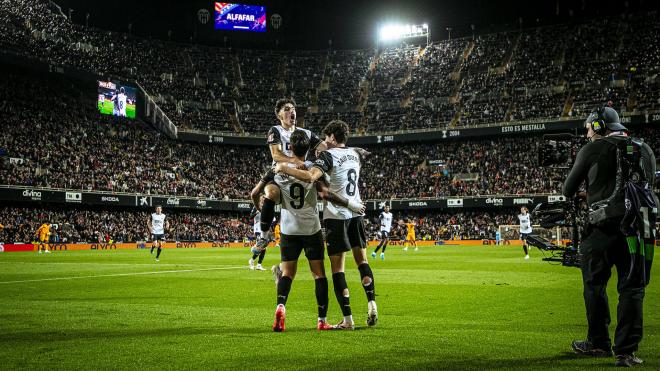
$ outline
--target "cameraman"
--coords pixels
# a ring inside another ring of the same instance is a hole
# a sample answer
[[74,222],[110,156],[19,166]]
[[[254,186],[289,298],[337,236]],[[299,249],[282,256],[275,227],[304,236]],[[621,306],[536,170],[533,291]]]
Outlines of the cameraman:
[[[588,328],[587,340],[581,341],[573,341],[572,348],[578,354],[596,357],[610,357],[613,350],[616,356],[615,366],[629,367],[643,362],[634,355],[642,338],[643,322],[643,301],[646,283],[638,277],[629,277],[632,256],[629,251],[625,236],[619,229],[625,212],[624,199],[621,192],[613,197],[617,180],[617,145],[627,141],[627,128],[621,125],[618,113],[610,107],[603,107],[590,115],[585,122],[587,132],[586,136],[589,141],[578,153],[574,165],[563,186],[563,195],[573,198],[582,182],[586,180],[587,202],[590,208],[597,202],[610,198],[606,219],[595,224],[590,222],[580,245],[581,263]],[[608,328],[611,320],[606,289],[613,264],[617,267],[619,301],[617,311],[617,326],[615,332],[613,349]],[[641,147],[642,170],[650,184],[654,184],[656,161],[652,149],[644,143]]]

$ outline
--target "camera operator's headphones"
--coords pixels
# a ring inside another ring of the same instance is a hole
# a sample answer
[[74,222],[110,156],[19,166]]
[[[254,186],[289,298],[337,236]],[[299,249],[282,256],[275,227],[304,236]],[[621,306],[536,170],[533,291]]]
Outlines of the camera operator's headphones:
[[589,115],[586,121],[587,124],[591,125],[594,133],[599,135],[604,136],[607,130],[616,131],[628,131],[628,129],[620,123],[620,118],[617,112],[609,106],[605,105],[598,108]]
[[591,113],[587,121],[591,126],[595,134],[604,136],[607,128],[606,124],[606,118],[604,117],[605,107],[599,107],[597,110]]

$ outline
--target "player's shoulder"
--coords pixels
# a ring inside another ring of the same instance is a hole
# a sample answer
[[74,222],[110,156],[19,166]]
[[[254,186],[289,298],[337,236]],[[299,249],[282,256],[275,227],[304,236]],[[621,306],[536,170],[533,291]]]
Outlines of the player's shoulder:
[[278,135],[281,134],[282,127],[280,126],[282,125],[274,125],[269,128],[268,132],[269,136],[270,134],[274,134]]
[[279,125],[272,125],[267,134],[267,140],[268,144],[279,144],[283,128]]
[[323,151],[321,151],[317,157],[317,163],[319,159],[320,160],[321,160],[332,163],[333,159],[333,158],[337,157],[337,153],[333,150],[335,150],[334,148],[332,149],[327,149]]

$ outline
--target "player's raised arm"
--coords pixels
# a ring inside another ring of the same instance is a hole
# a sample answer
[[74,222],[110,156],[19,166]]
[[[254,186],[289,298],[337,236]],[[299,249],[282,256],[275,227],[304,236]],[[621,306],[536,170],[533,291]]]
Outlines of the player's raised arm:
[[316,167],[313,167],[309,170],[304,170],[293,168],[283,164],[278,164],[275,168],[275,173],[283,173],[293,177],[304,182],[309,183],[314,183],[323,175],[323,171]]
[[285,165],[277,164],[275,171],[287,174],[307,183],[313,183],[320,179],[323,174],[331,170],[333,166],[333,162],[332,155],[326,151],[323,151],[318,157],[310,170],[293,169]]
[[304,162],[294,157],[287,156],[282,152],[280,144],[269,144],[269,147],[273,161],[280,163],[292,163],[296,165],[302,165]]

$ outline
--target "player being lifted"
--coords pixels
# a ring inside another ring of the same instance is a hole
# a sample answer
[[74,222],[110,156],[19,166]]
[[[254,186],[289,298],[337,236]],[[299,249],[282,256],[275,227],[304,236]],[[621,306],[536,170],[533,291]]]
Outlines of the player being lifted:
[[37,230],[35,233],[38,239],[38,253],[51,253],[48,249],[48,245],[50,238],[51,233],[50,230],[50,224],[44,222]]
[[415,228],[416,224],[411,220],[413,219],[407,219],[407,221],[405,225],[407,229],[407,233],[404,244],[404,248],[403,251],[407,251],[408,250],[408,246],[411,244],[415,247],[414,251],[418,251],[418,248],[416,242]]
[[389,235],[391,232],[393,217],[389,205],[385,205],[383,212],[379,215],[380,225],[380,236],[381,240],[375,250],[372,254],[372,257],[375,258],[378,252],[382,247],[382,251],[380,255],[381,260],[384,260],[386,250],[389,239]]
[[520,229],[520,239],[522,240],[524,253],[525,253],[525,259],[529,259],[529,251],[528,246],[526,240],[528,235],[532,233],[532,228],[530,215],[527,208],[523,206],[521,208],[521,212],[518,216]]
[[[299,167],[304,167],[304,155],[301,159],[294,156],[291,149],[290,136],[297,130],[301,130],[307,137],[310,141],[309,151],[321,151],[326,149],[326,145],[315,135],[309,130],[296,127],[296,117],[295,100],[286,98],[277,101],[275,107],[275,114],[280,124],[271,127],[268,133],[267,141],[273,161],[273,166],[277,163],[289,163]],[[260,209],[261,213],[261,225],[262,235],[258,240],[256,246],[256,250],[265,249],[272,237],[271,224],[275,215],[275,205],[280,201],[280,189],[275,183],[270,181],[263,190],[265,194],[263,205]],[[270,179],[272,175],[270,170],[261,180]],[[260,195],[252,193],[251,196],[253,200]],[[252,192],[258,191],[262,192],[255,187]]]
[[[368,312],[367,325],[372,326],[377,323],[377,308],[375,300],[375,290],[373,274],[367,260],[366,250],[366,234],[364,229],[363,212],[356,212],[346,207],[337,206],[326,202],[323,212],[323,217],[326,229],[326,240],[328,252],[331,263],[334,291],[345,319],[334,328],[339,329],[354,329],[354,324],[350,304],[349,292],[345,277],[344,269],[346,252],[352,251],[368,301]],[[276,165],[276,172],[283,172],[307,183],[312,183],[324,176],[328,183],[329,191],[341,196],[353,203],[361,203],[358,184],[361,166],[361,157],[356,149],[346,147],[346,143],[349,133],[348,125],[340,120],[333,120],[323,130],[326,145],[329,149],[321,153],[311,169],[307,170],[296,169],[282,164]]]
[[[317,330],[329,330],[334,328],[326,320],[328,305],[328,284],[323,263],[324,255],[324,246],[317,206],[317,190],[314,182],[304,182],[282,173],[275,174],[271,173],[272,179],[281,190],[281,244],[280,248],[281,258],[281,264],[273,267],[277,288],[277,305],[273,327],[273,331],[280,332],[285,330],[285,307],[294,277],[297,270],[297,262],[301,252],[305,251],[315,282],[318,311]],[[308,136],[302,131],[296,131],[290,136],[292,150],[296,158],[302,160],[308,151],[310,142]],[[324,197],[334,202],[353,207],[356,211],[363,212],[365,207],[360,203],[351,203],[347,200],[325,191]],[[271,179],[262,179],[256,188],[262,188],[269,184]],[[283,167],[296,166],[290,163],[277,165]]]
[[159,257],[161,253],[162,247],[162,242],[160,242],[164,240],[165,229],[169,229],[169,221],[166,221],[166,215],[162,211],[162,206],[158,205],[155,209],[155,213],[152,213],[150,217],[147,221],[147,226],[150,233],[152,237],[152,245],[150,253],[153,253],[154,249],[157,247],[156,261],[159,261]]
[[[249,269],[254,270],[265,270],[262,266],[263,261],[266,253],[266,249],[262,249],[259,253],[259,251],[253,252],[252,258],[248,260]],[[255,239],[255,244],[258,239],[262,234],[260,222],[261,214],[257,207],[253,206],[249,217],[253,219],[253,231]],[[258,203],[261,204],[263,203],[263,194]],[[258,257],[256,268],[254,264]]]

